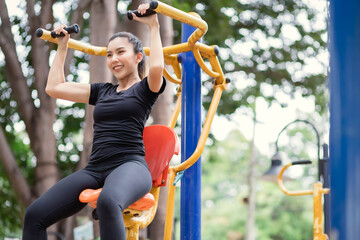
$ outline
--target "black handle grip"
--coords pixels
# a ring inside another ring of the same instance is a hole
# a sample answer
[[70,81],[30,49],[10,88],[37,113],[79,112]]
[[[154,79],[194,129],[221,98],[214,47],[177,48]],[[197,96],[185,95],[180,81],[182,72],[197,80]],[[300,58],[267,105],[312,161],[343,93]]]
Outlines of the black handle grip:
[[149,16],[157,13],[155,12],[157,11],[150,10],[152,9],[147,9],[147,10],[144,14],[140,14],[137,10],[131,11],[132,10],[128,11],[127,16],[129,20],[133,20],[133,17],[131,13],[133,13],[138,17],[144,17]]
[[36,33],[36,36],[40,38],[43,34],[43,29],[41,28],[39,28],[37,29],[35,35]]
[[297,165],[305,164],[309,164],[313,163],[309,160],[298,160],[300,161],[296,161],[292,162],[292,165]]
[[[79,33],[80,29],[81,28],[77,25],[79,24],[74,24],[70,26],[69,26],[63,29],[66,30],[69,34],[74,33]],[[54,38],[66,36],[61,32],[60,34],[56,34],[55,31],[51,31],[51,37]]]

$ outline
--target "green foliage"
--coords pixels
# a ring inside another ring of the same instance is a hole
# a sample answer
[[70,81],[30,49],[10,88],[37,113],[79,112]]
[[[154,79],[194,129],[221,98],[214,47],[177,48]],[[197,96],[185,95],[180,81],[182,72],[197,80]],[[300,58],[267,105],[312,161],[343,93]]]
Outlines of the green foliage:
[[60,106],[59,111],[57,123],[59,128],[56,132],[58,150],[57,152],[58,160],[59,158],[58,164],[62,177],[66,176],[70,174],[75,171],[76,165],[79,159],[80,154],[82,150],[82,143],[83,135],[82,128],[84,123],[84,119],[85,113],[84,104],[75,103],[70,106]]
[[[271,183],[262,183],[262,191],[257,193],[257,217],[256,221],[258,230],[258,238],[266,240],[288,240],[286,239],[303,240],[312,239],[312,200],[311,196],[292,197],[284,195],[276,185]],[[294,188],[291,189],[299,189],[298,183],[296,183]]]
[[[185,1],[192,7],[192,11],[197,11],[210,27],[203,40],[210,45],[218,45],[220,49],[220,60],[224,73],[233,81],[223,95],[219,113],[224,114],[230,114],[235,112],[239,106],[249,106],[253,97],[262,97],[270,103],[278,103],[285,107],[287,103],[277,97],[279,91],[291,96],[296,92],[301,92],[304,97],[315,96],[316,110],[321,113],[326,112],[327,91],[325,71],[327,66],[316,57],[326,51],[326,29],[325,19],[321,18],[322,11],[314,9],[301,0],[281,0],[269,1],[257,0],[253,1],[241,0],[237,1],[227,0],[222,1],[210,0],[203,0],[199,1]],[[310,72],[305,70],[313,59],[320,66],[317,72]],[[274,88],[271,93],[264,94],[262,89],[267,86]],[[205,106],[208,107],[209,103],[205,100]]]
[[[223,142],[214,142],[214,144],[205,148],[202,161],[202,239],[231,239],[243,239],[246,233],[246,222],[248,209],[247,204],[248,186],[247,182],[250,153],[250,144],[239,131],[233,130]],[[290,197],[283,194],[276,184],[259,181],[258,179],[257,184],[256,213],[257,239],[266,240],[286,240],[290,239],[299,240],[306,240],[312,238],[312,200],[311,196],[299,197]],[[259,154],[256,169],[256,175],[259,176],[265,171],[264,166],[268,165],[266,157]],[[301,179],[290,184],[286,184],[289,189],[302,189],[304,184],[302,184],[303,180]]]
[[1,207],[0,220],[0,226],[1,224],[0,233],[0,238],[2,239],[6,236],[11,236],[14,234],[18,235],[21,230],[18,226],[21,226],[21,221],[24,211],[24,209],[20,206],[18,204],[8,180],[4,173],[4,168],[0,164],[0,189],[1,187],[0,196]]
[[[6,66],[5,62],[1,60],[3,56],[0,51],[0,125],[3,129],[13,154],[29,185],[32,186],[35,180],[35,174],[36,160],[32,152],[29,139],[26,132],[24,124],[17,111],[17,103],[13,98],[12,91],[6,78]],[[55,131],[59,148],[57,153],[58,159],[58,164],[62,177],[72,173],[75,169],[79,154],[82,148],[82,129],[84,114],[84,104],[74,104],[70,106],[59,105],[58,111],[59,119],[54,126],[66,126],[59,131]],[[1,205],[0,216],[0,238],[14,234],[18,236],[21,232],[22,221],[25,209],[18,203],[11,185],[6,175],[2,164],[0,164],[0,199]],[[15,41],[18,48],[18,57],[22,67],[24,78],[25,76],[35,106],[39,106],[40,102],[37,92],[34,87],[34,72],[31,48],[31,41],[33,40],[29,34],[29,27],[26,18],[9,13]],[[87,59],[78,57],[72,62],[71,77],[76,82],[79,78],[74,66],[78,67],[82,63],[86,63]],[[25,11],[26,5],[21,2],[19,7]],[[49,48],[53,48],[57,45],[49,44]],[[44,50],[45,58],[49,57]]]
[[[5,67],[0,65],[0,125],[5,135],[12,150],[18,165],[22,169],[25,176],[31,185],[34,179],[34,167],[32,161],[33,156],[30,150],[30,146],[26,141],[27,136],[24,132],[23,123],[16,111],[17,104],[11,97],[11,90],[5,78]],[[0,238],[7,236],[11,236],[11,234],[18,234],[20,231],[21,222],[24,211],[23,207],[18,204],[16,197],[4,169],[2,164],[0,164],[0,201],[1,205],[0,218]]]

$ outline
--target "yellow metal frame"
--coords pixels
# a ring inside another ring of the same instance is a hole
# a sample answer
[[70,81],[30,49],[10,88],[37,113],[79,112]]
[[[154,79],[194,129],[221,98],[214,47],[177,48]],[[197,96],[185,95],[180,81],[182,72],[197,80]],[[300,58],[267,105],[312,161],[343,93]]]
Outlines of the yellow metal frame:
[[323,211],[322,198],[324,194],[328,194],[331,190],[328,188],[323,188],[323,184],[321,182],[317,182],[313,184],[313,189],[311,190],[291,191],[287,190],[283,183],[283,175],[286,169],[287,169],[294,164],[290,163],[283,167],[278,175],[277,180],[278,185],[282,192],[283,192],[287,195],[294,196],[313,195],[313,240],[328,240],[328,236],[323,232]]
[[[181,109],[181,67],[177,57],[178,53],[192,51],[196,60],[203,71],[211,77],[215,79],[213,87],[215,91],[210,106],[197,146],[193,154],[185,161],[178,165],[169,167],[169,183],[165,224],[164,239],[171,239],[175,199],[175,178],[178,173],[184,171],[193,165],[200,157],[204,149],[207,137],[221,97],[222,93],[226,88],[227,82],[217,57],[216,46],[209,46],[197,41],[205,35],[208,28],[207,23],[196,14],[184,12],[164,3],[157,1],[157,6],[155,11],[192,26],[196,28],[186,43],[178,44],[162,48],[166,65],[171,66],[176,77],[172,77],[165,67],[163,74],[166,79],[174,83],[179,85],[177,95],[177,101],[170,120],[168,126],[174,129]],[[157,207],[160,188],[153,187],[151,191],[155,198],[156,204],[150,210],[144,211],[139,217],[124,216],[125,225],[127,229],[127,240],[137,240],[138,236],[139,228],[143,228],[150,224],[155,215]],[[69,39],[68,46],[73,49],[81,51],[85,53],[93,55],[106,56],[106,47],[93,46],[73,39]],[[52,38],[49,31],[42,29],[43,33],[40,38],[57,44],[57,39]],[[212,69],[208,68],[205,63],[204,58],[208,59]],[[150,51],[149,47],[144,47],[145,54],[149,55]]]
[[144,211],[143,210],[141,215],[136,217],[129,215],[124,214],[124,223],[126,228],[127,236],[127,240],[138,240],[139,238],[139,229],[147,227],[152,221],[156,213],[157,209],[160,190],[160,187],[152,187],[151,191],[149,192],[154,195],[155,200],[155,204],[148,210]]

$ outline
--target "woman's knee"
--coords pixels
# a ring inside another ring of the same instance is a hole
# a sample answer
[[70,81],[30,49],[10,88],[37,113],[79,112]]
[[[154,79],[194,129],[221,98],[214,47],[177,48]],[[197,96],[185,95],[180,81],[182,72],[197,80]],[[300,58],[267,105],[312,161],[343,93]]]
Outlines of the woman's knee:
[[24,223],[25,226],[30,226],[40,228],[46,228],[46,227],[43,220],[43,210],[37,206],[36,202],[35,202],[29,206],[26,210],[25,214]]
[[99,196],[97,202],[97,211],[100,217],[101,214],[107,214],[105,215],[114,214],[119,214],[119,212],[122,212],[123,208],[123,204],[121,204],[121,199],[115,198],[115,196],[108,194],[102,192]]

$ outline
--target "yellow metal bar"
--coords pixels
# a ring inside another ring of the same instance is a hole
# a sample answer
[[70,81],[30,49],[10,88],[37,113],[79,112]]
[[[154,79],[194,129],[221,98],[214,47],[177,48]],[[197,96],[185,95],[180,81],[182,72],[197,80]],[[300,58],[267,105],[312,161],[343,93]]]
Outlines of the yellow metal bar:
[[[81,51],[85,53],[93,55],[106,56],[107,47],[101,47],[95,46],[81,42],[82,41],[75,40],[70,38],[68,44],[69,48],[70,48]],[[43,34],[41,35],[43,36],[39,37],[50,42],[58,44],[57,38],[52,38],[51,36],[51,32],[44,29],[42,29]]]
[[150,193],[153,194],[155,200],[155,204],[149,210],[143,211],[143,213],[138,217],[132,217],[127,215],[123,215],[124,219],[124,223],[127,230],[128,235],[127,239],[130,240],[137,240],[138,236],[139,228],[144,228],[149,225],[152,221],[156,213],[158,204],[160,189],[160,187],[152,187]]
[[[196,42],[193,46],[191,46],[186,42],[187,43],[182,43],[169,46],[163,47],[163,52],[164,56],[168,56],[177,54],[185,52],[192,51],[194,47],[198,48],[203,57],[207,58],[211,56],[216,56],[215,54],[215,50],[213,49],[217,46],[209,46],[200,42]],[[149,55],[150,49],[149,47],[144,47],[144,51],[147,56]]]
[[181,68],[179,64],[177,64],[173,63],[172,66],[176,76],[177,76],[178,79],[181,79],[182,75],[181,77]]
[[179,21],[187,24],[197,28],[188,39],[188,43],[191,45],[195,44],[207,31],[208,27],[206,22],[197,16],[193,16],[192,14],[182,11],[164,3],[157,1],[157,7],[153,10],[159,13],[163,14]]
[[283,174],[288,167],[292,166],[292,163],[288,163],[290,164],[285,165],[281,170],[277,177],[277,181],[278,185],[282,192],[286,194],[286,195],[293,196],[311,195],[313,194],[313,192],[312,190],[294,191],[288,191],[285,187],[282,180]]
[[212,122],[216,112],[222,93],[223,89],[219,86],[220,87],[216,87],[211,104],[201,133],[198,142],[197,146],[194,152],[187,160],[180,164],[176,166],[174,166],[174,170],[177,172],[183,171],[187,169],[195,163],[199,158],[205,146],[206,140],[208,136]]
[[175,194],[175,187],[173,184],[175,179],[176,173],[176,172],[173,167],[169,167],[169,182],[167,199],[166,214],[164,232],[164,240],[170,240],[172,235],[172,230],[174,214]]
[[313,212],[314,216],[313,225],[314,240],[328,240],[328,236],[323,232],[323,203],[322,199],[323,195],[329,193],[330,189],[326,188],[323,188],[323,186],[321,182],[317,182],[313,184]]
[[313,230],[314,238],[323,233],[323,219],[322,221],[323,216],[322,197],[321,191],[320,191],[322,187],[322,184],[318,182],[313,184]]
[[140,226],[134,225],[128,228],[126,228],[126,232],[127,238],[125,239],[130,240],[139,240],[139,227]]
[[215,80],[214,86],[221,85],[224,89],[225,91],[226,87],[226,79],[223,73],[222,69],[218,60],[217,56],[215,55],[216,56],[211,56],[209,59],[209,61],[212,67],[215,72],[219,73],[219,75]]
[[[216,53],[215,52],[214,50],[215,46],[209,46],[200,42],[196,42],[194,45],[190,45],[186,42],[187,43],[182,43],[169,46],[165,47],[163,47],[163,51],[164,55],[170,55],[177,54],[190,51],[192,51],[195,45],[199,50],[202,55],[207,58],[207,57],[211,56]],[[147,47],[144,48],[146,55],[148,55],[147,51],[150,49]]]
[[180,64],[178,60],[178,54],[174,54],[172,55],[164,55],[165,62],[167,65],[171,65],[174,71],[176,76],[181,83],[181,68]]
[[177,54],[184,52],[191,51],[191,49],[188,43],[179,43],[181,44],[177,44],[169,46],[163,47],[163,51],[164,55],[168,55]]
[[195,44],[197,48],[198,48],[202,56],[202,57],[206,58],[210,58],[211,57],[216,56],[216,52],[215,51],[216,45],[209,46],[200,42],[198,42]]
[[330,189],[326,188],[323,188],[323,186],[321,182],[317,182],[313,184],[313,189],[311,190],[297,191],[288,191],[283,184],[282,177],[285,170],[291,166],[292,166],[292,162],[283,167],[278,175],[277,180],[277,182],[280,188],[286,195],[295,196],[309,195],[313,195],[313,239],[316,240],[328,240],[328,236],[323,232],[323,209],[322,200],[323,194],[325,194],[329,193]]
[[181,88],[179,88],[177,95],[178,96],[174,110],[173,109],[172,113],[168,126],[169,127],[172,129],[174,129],[175,126],[181,109]]
[[165,67],[163,70],[163,74],[166,79],[173,83],[177,84],[181,84],[181,80],[173,78],[169,73]]
[[192,51],[196,60],[199,65],[203,70],[206,73],[210,76],[214,78],[219,77],[220,74],[209,69],[206,65],[201,55],[200,54],[200,53],[196,46],[195,47],[193,51]]

